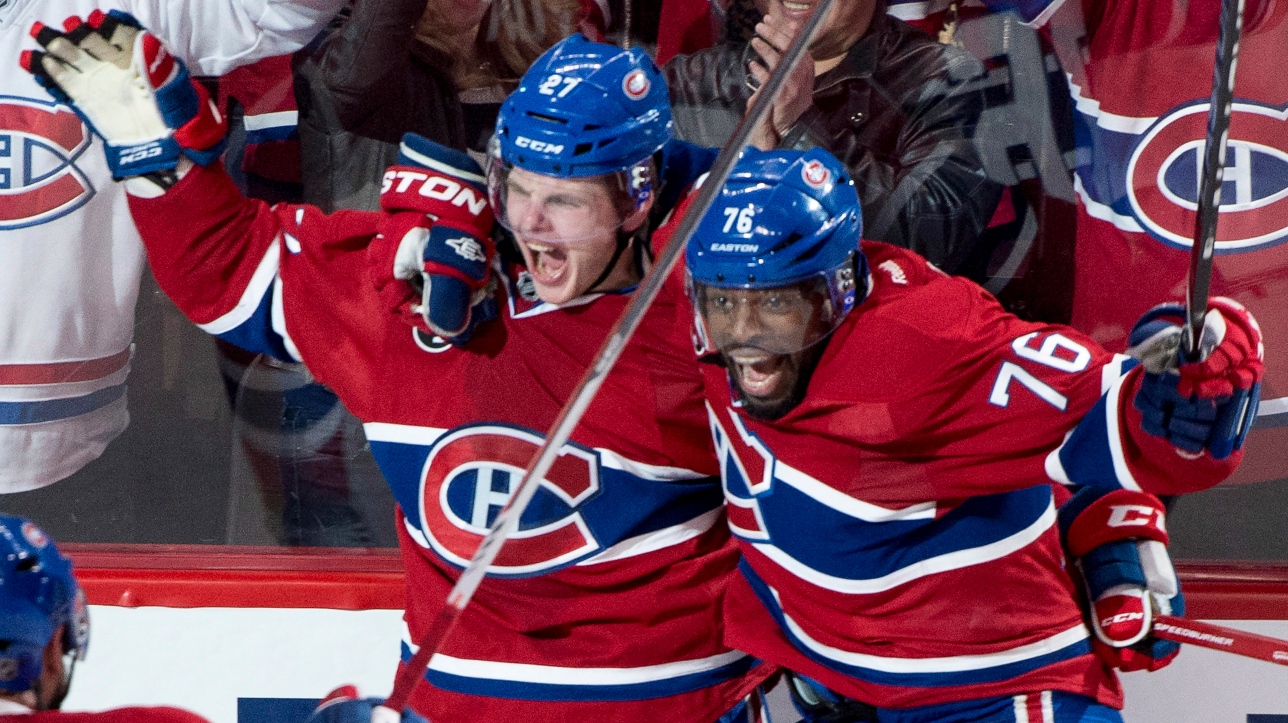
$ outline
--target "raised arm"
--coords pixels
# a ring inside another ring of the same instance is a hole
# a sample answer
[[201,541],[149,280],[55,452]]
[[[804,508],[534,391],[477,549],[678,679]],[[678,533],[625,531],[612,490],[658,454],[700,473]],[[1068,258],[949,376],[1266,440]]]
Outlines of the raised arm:
[[181,58],[189,64],[194,74],[216,76],[263,58],[293,52],[308,43],[344,6],[346,0],[124,0],[123,7],[157,35]]

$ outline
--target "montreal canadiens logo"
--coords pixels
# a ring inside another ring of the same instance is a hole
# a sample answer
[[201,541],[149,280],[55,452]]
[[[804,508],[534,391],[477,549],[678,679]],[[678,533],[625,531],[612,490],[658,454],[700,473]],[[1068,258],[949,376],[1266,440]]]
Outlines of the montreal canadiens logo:
[[821,188],[829,182],[831,174],[828,168],[821,162],[817,160],[811,160],[805,164],[802,170],[802,177],[805,183],[813,188]]
[[[1278,109],[1249,102],[1234,103],[1219,207],[1216,252],[1246,251],[1288,240],[1288,107]],[[1189,249],[1193,242],[1207,126],[1208,102],[1199,102],[1180,107],[1162,116],[1144,135],[1131,155],[1127,171],[1127,192],[1133,214],[1149,234],[1170,245]]]
[[644,71],[637,69],[629,73],[624,77],[622,86],[625,93],[631,100],[639,100],[645,97],[650,90],[651,84]]
[[76,165],[76,161],[89,145],[91,138],[87,128],[73,112],[64,106],[23,98],[0,96],[0,231],[15,229],[42,224],[70,213],[85,203],[96,193],[86,174]]
[[21,532],[26,541],[35,548],[42,549],[48,545],[49,539],[45,533],[41,529],[31,522],[24,522],[21,527]]
[[[495,518],[517,488],[527,467],[543,441],[543,436],[529,430],[501,425],[476,425],[449,431],[436,441],[422,471],[420,493],[421,519],[428,543],[442,558],[461,567],[467,565]],[[488,574],[504,576],[534,576],[578,561],[602,549],[577,509],[600,490],[599,456],[594,450],[569,443],[564,448],[521,517],[518,531],[507,539]]]

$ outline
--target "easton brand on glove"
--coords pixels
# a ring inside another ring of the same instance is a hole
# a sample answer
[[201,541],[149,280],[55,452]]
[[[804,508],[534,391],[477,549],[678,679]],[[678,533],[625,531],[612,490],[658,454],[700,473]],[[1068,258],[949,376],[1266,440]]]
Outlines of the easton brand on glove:
[[491,238],[493,215],[487,201],[483,174],[477,163],[467,155],[412,134],[405,135],[400,150],[400,164],[386,170],[380,204],[386,215],[368,251],[372,281],[386,308],[410,324],[460,345],[466,343],[477,325],[497,315],[489,270],[496,250]]
[[1264,367],[1262,338],[1257,322],[1243,306],[1228,298],[1216,297],[1210,301],[1200,345],[1200,362],[1185,362],[1180,346],[1185,315],[1184,307],[1174,304],[1161,305],[1147,312],[1131,330],[1128,353],[1141,361],[1146,371],[1133,404],[1142,414],[1141,428],[1150,434],[1168,439],[1176,448],[1195,455],[1206,449],[1214,459],[1224,459],[1241,448],[1256,415]]
[[1166,546],[1168,541],[1163,504],[1152,494],[1122,489],[1110,491],[1090,487],[1082,489],[1059,509],[1059,524],[1065,551],[1074,561],[1074,568],[1080,573],[1087,596],[1087,615],[1094,634],[1093,649],[1105,663],[1120,670],[1156,670],[1170,663],[1180,649],[1178,644],[1151,636],[1156,615],[1183,615],[1183,598]]
[[96,10],[85,21],[75,15],[66,19],[63,33],[36,22],[30,31],[45,51],[23,51],[20,63],[55,99],[70,106],[106,143],[110,170],[116,180],[175,169],[181,154],[202,166],[213,162],[222,152],[227,125],[205,90],[191,78],[183,62],[173,56],[160,41],[128,14],[114,9],[108,15]]

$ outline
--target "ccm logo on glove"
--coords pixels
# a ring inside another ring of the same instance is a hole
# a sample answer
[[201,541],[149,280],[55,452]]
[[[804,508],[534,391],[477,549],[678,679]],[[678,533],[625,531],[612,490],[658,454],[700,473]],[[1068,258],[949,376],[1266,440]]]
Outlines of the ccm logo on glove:
[[1159,532],[1165,532],[1164,512],[1153,507],[1141,505],[1115,505],[1110,508],[1110,514],[1107,520],[1107,525],[1111,527],[1120,527],[1139,526],[1156,527]]

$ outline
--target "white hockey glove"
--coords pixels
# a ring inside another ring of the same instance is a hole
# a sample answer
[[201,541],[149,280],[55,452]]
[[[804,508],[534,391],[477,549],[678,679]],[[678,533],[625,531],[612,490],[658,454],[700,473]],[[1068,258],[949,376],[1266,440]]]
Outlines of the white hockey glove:
[[203,166],[212,162],[222,153],[227,125],[204,88],[192,80],[184,64],[130,15],[114,9],[108,15],[96,10],[85,21],[74,15],[65,20],[63,33],[37,22],[30,31],[46,52],[24,50],[20,62],[55,99],[70,106],[106,143],[108,165],[116,180],[145,175],[164,186],[174,182],[173,172],[182,155]]

